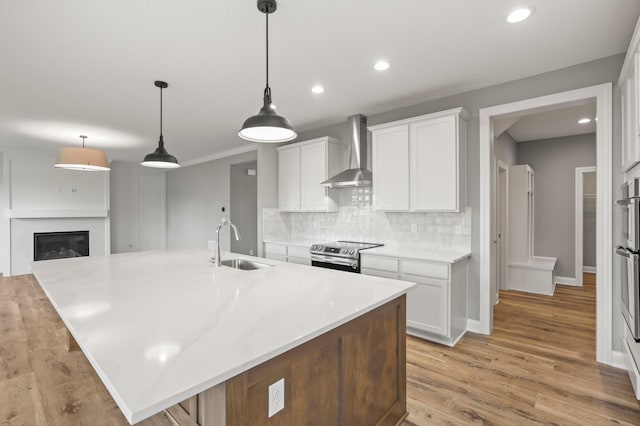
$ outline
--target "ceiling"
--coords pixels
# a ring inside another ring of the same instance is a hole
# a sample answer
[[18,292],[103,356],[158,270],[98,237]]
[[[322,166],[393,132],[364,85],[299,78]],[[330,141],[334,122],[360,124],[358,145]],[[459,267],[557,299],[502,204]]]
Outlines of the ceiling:
[[[77,135],[87,134],[87,146],[106,150],[111,160],[139,161],[156,147],[159,133],[159,90],[152,83],[159,79],[170,83],[164,94],[164,133],[167,150],[183,162],[247,145],[235,135],[245,118],[259,111],[264,85],[264,15],[257,11],[255,0],[138,0],[134,1],[70,0],[0,1],[0,49],[3,59],[0,69],[0,147],[50,149],[81,142]],[[521,2],[512,0],[471,1],[467,0],[325,0],[319,4],[308,1],[279,0],[277,12],[270,19],[271,86],[278,109],[300,131],[344,121],[346,116],[356,113],[372,114],[597,59],[626,51],[640,8],[638,0],[528,0],[537,10],[531,18],[519,24],[507,24],[504,17]],[[371,67],[379,57],[391,61],[391,69],[381,73]],[[315,95],[309,89],[319,82],[327,88],[325,94]]]
[[[513,117],[495,121],[496,128],[505,128],[512,138],[517,142],[533,141],[577,135],[595,133],[596,131],[596,104],[594,98],[587,103],[550,109],[540,112],[532,113],[517,117]],[[584,118],[592,119],[589,123],[581,124],[577,121]],[[505,126],[500,123],[505,121]]]

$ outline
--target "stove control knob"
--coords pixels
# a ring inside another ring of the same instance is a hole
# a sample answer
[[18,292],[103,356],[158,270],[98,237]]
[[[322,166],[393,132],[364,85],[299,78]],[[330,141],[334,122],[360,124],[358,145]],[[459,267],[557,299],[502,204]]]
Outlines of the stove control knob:
[[353,249],[351,249],[350,252],[351,255],[355,254],[355,250]]
[[315,251],[317,248],[317,246],[316,245],[312,245],[311,250]]

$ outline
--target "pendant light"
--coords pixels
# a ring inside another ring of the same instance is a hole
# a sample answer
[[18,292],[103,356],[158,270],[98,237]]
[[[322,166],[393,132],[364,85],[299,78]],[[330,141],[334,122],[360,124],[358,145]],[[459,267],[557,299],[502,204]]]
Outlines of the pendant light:
[[146,155],[141,165],[148,167],[159,168],[178,168],[180,166],[176,158],[168,153],[164,147],[163,132],[163,103],[162,90],[168,87],[167,83],[163,81],[155,81],[154,85],[160,89],[160,134],[158,148],[152,153]]
[[254,142],[276,143],[289,141],[297,137],[297,135],[291,124],[286,118],[281,116],[276,113],[276,108],[271,99],[271,89],[269,86],[269,41],[268,37],[269,33],[268,20],[270,14],[275,12],[277,8],[277,4],[276,0],[257,0],[257,7],[259,11],[265,14],[266,18],[266,85],[263,97],[263,106],[257,114],[248,118],[244,123],[241,129],[238,133],[238,136],[246,140]]
[[109,171],[110,169],[109,163],[106,154],[101,150],[85,148],[85,140],[88,136],[80,135],[82,142],[82,147],[67,147],[61,148],[57,156],[54,167],[72,170],[89,171]]

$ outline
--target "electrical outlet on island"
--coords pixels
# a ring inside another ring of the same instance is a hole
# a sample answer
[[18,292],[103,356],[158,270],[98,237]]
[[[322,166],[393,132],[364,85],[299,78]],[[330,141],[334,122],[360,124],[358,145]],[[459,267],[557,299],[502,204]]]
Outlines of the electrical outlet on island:
[[268,389],[269,394],[268,403],[269,401],[268,414],[269,419],[274,415],[280,411],[284,409],[285,394],[285,390],[284,383],[285,385],[284,377],[276,382],[270,385]]

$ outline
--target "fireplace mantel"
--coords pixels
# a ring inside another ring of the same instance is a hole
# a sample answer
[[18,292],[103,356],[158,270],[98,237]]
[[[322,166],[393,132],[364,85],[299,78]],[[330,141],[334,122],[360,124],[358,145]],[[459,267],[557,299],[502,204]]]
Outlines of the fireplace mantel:
[[9,212],[8,217],[12,219],[33,219],[56,218],[107,218],[109,211],[106,209],[12,209],[7,212]]

